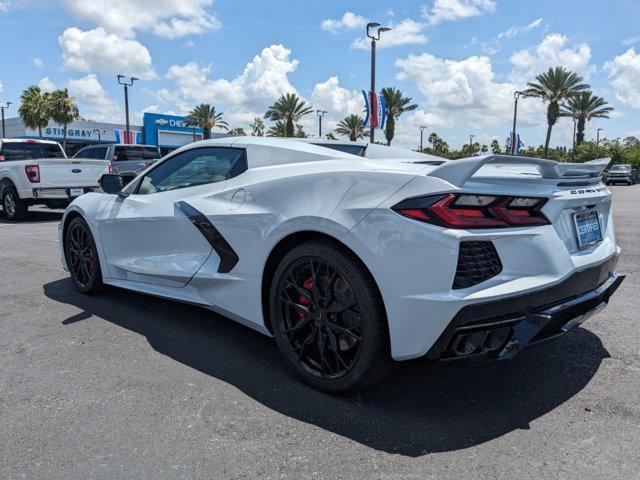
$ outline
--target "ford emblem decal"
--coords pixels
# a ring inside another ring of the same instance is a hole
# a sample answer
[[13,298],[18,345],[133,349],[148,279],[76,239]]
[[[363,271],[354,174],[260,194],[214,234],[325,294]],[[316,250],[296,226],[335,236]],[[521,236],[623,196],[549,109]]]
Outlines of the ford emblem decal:
[[81,169],[72,169],[72,173],[81,173]]

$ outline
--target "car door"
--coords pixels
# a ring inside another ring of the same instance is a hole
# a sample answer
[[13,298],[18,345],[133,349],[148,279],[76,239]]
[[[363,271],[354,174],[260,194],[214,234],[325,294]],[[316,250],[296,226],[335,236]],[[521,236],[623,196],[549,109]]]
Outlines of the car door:
[[144,176],[124,190],[132,193],[124,198],[116,196],[98,218],[103,250],[111,278],[141,282],[164,286],[179,287],[185,286],[213,251],[211,241],[201,231],[190,202],[205,199],[214,207],[224,204],[225,209],[229,200],[223,195],[229,182],[232,188],[238,188],[237,179],[246,169],[246,155],[243,149],[223,147],[200,147],[181,152],[160,162]]

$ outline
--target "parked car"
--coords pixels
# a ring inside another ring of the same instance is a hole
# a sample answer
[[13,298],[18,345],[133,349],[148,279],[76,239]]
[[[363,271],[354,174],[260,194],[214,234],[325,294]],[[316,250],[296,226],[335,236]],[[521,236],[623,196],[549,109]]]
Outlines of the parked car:
[[110,160],[114,173],[125,174],[138,173],[147,168],[161,158],[160,150],[157,146],[147,145],[115,144],[101,144],[88,146],[78,151],[73,158],[86,158]]
[[628,185],[635,185],[637,182],[637,170],[628,164],[618,164],[612,166],[605,176],[605,183],[608,185],[619,183],[625,183]]
[[61,259],[78,291],[94,295],[105,284],[203,306],[275,338],[286,363],[309,384],[328,391],[345,391],[380,379],[394,362],[421,357],[431,360],[509,359],[527,345],[553,338],[576,327],[605,306],[624,278],[615,271],[619,252],[613,228],[610,190],[601,184],[600,175],[610,160],[578,165],[531,158],[494,155],[462,159],[437,165],[365,158],[295,140],[246,136],[196,142],[174,151],[124,187],[123,177],[111,174],[101,177],[102,191],[82,196],[69,206],[60,225]]
[[0,197],[2,201],[4,217],[10,220],[22,220],[26,215],[30,205],[43,204],[53,208],[64,208],[75,198],[87,192],[98,189],[98,181],[102,174],[110,172],[109,161],[84,159],[68,159],[58,142],[40,140],[0,139]]

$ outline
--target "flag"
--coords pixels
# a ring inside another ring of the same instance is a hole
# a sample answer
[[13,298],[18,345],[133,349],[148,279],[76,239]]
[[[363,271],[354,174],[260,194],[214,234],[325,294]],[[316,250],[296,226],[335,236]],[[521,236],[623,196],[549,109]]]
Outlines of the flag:
[[142,144],[142,132],[138,131],[134,131],[130,130],[130,131],[115,129],[115,137],[116,143],[127,144]]
[[362,91],[365,102],[365,118],[363,122],[363,126],[367,126],[371,128],[377,128],[384,129],[387,115],[387,107],[383,95],[377,95],[373,92],[367,92],[363,89]]

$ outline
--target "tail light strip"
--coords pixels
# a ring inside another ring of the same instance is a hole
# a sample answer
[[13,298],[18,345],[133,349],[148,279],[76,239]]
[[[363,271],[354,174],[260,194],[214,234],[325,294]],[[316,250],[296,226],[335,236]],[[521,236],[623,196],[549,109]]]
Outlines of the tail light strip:
[[546,198],[469,194],[447,194],[445,195],[411,198],[397,204],[392,209],[402,215],[416,220],[450,228],[465,229],[516,227],[546,225],[550,223],[541,210],[547,200]]
[[26,165],[25,168],[25,172],[27,177],[31,184],[32,183],[40,183],[41,179],[40,178],[40,170],[38,165]]

